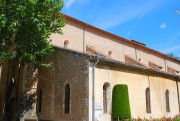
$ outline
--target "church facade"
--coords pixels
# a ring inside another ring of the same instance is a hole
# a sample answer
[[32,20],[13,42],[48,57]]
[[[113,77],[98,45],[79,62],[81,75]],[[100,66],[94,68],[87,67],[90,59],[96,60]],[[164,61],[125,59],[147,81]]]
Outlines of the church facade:
[[[45,62],[51,62],[53,66],[49,69],[45,68],[34,69],[33,65],[19,69],[19,73],[23,77],[17,80],[15,75],[13,81],[5,76],[8,68],[6,63],[1,63],[1,86],[4,85],[0,90],[0,107],[1,111],[0,118],[2,120],[5,113],[9,116],[19,117],[20,120],[24,121],[33,121],[37,120],[44,121],[111,121],[112,109],[112,93],[113,87],[117,84],[126,84],[128,88],[131,112],[133,118],[141,117],[142,118],[149,118],[172,117],[180,113],[180,99],[179,95],[180,91],[179,87],[180,85],[180,60],[171,57],[146,47],[146,45],[133,40],[128,40],[107,32],[65,15],[65,17],[67,24],[63,29],[63,35],[55,34],[51,34],[52,43],[56,48],[54,53],[48,59],[44,59]],[[20,94],[32,95],[32,99],[25,101],[25,103],[17,103],[20,99],[18,98]],[[9,110],[5,110],[7,107],[3,109],[4,99],[8,100],[9,108],[16,107],[17,111]],[[6,95],[4,89],[9,87],[13,87],[11,91]],[[26,111],[17,110],[22,106],[26,107]],[[9,80],[8,82],[3,81],[2,78]],[[28,108],[28,102],[33,102]],[[13,71],[8,73],[10,74],[14,72]],[[13,118],[8,120],[13,120]]]

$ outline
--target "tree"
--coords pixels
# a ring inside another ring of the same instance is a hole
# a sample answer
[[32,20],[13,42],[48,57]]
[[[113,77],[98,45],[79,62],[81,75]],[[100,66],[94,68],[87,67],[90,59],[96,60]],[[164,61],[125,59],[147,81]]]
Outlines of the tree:
[[[63,6],[63,0],[0,0],[0,73],[1,71],[0,78],[0,120],[8,120],[17,119],[34,106],[33,104],[35,100],[34,94],[28,93],[24,93],[22,95],[19,87],[19,83],[21,83],[22,76],[21,71],[23,71],[27,64],[29,63],[36,67],[44,66],[46,67],[50,66],[50,63],[43,63],[41,58],[47,57],[55,50],[51,44],[50,36],[52,33],[56,33],[63,34],[61,29],[65,24],[63,16],[60,12]],[[10,95],[14,94],[13,100]],[[2,64],[2,60],[6,60]],[[36,74],[33,78],[37,78]],[[33,75],[35,73],[29,72]],[[16,105],[18,107],[12,107]]]
[[127,119],[131,120],[131,113],[129,99],[128,90],[128,86],[124,84],[118,84],[116,85],[115,85],[113,89],[112,102],[112,117],[113,121],[125,121],[123,120]]
[[180,57],[177,56],[173,53],[168,53],[170,54],[166,54],[169,56],[175,58],[179,60],[180,58]]
[[45,64],[41,63],[41,57],[46,57],[54,51],[53,47],[50,43],[51,40],[49,38],[52,32],[53,33],[58,33],[62,34],[62,30],[61,29],[65,24],[62,16],[60,13],[61,8],[62,10],[63,4],[63,0],[0,0],[0,59],[10,59],[15,58],[19,60],[21,62],[33,62],[40,66],[44,65],[48,66]]

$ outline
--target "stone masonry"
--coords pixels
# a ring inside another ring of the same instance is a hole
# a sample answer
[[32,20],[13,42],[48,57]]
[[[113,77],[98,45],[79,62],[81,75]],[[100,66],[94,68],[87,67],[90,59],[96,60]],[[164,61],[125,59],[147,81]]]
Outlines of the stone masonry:
[[[65,50],[57,49],[54,55],[50,57],[48,61],[53,63],[53,65],[51,69],[39,69],[39,81],[38,90],[42,88],[42,112],[38,112],[39,119],[43,120],[66,121],[88,121],[88,84],[89,78],[88,80],[89,61],[88,57],[80,54],[81,53],[74,53],[67,50]],[[70,85],[70,113],[65,115],[64,110],[64,93],[66,83]]]

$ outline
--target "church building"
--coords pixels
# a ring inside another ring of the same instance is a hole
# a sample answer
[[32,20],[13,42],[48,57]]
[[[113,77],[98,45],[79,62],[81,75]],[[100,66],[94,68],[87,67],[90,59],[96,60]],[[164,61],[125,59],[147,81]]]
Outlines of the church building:
[[[0,79],[0,120],[3,119],[3,115],[5,114],[9,117],[19,117],[20,121],[101,121],[112,121],[112,95],[113,87],[118,84],[126,84],[128,88],[131,114],[133,118],[149,118],[172,117],[180,113],[180,88],[180,60],[171,57],[155,50],[148,48],[145,44],[132,40],[128,40],[90,25],[64,14],[67,25],[62,30],[64,35],[56,34],[52,34],[50,38],[55,47],[55,51],[49,58],[42,61],[52,63],[52,68],[41,68],[35,69],[30,63],[28,67],[21,68],[16,72],[23,77],[19,79],[8,79],[7,75],[12,73],[7,71],[7,64],[2,62],[0,66],[0,78],[5,78],[10,81],[6,82]],[[3,108],[4,102],[3,100],[8,100],[9,107]],[[5,94],[4,88],[11,88],[11,90]],[[21,99],[19,95],[24,95],[25,100]],[[17,103],[19,100],[23,100],[24,103]],[[25,111],[20,108],[26,108]],[[8,121],[14,121],[12,118]]]

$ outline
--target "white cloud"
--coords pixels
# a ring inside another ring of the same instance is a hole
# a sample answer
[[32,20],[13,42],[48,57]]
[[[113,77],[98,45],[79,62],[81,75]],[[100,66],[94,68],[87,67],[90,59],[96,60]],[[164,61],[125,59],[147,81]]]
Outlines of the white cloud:
[[159,1],[155,0],[153,1],[147,1],[146,4],[142,3],[127,4],[126,6],[122,6],[121,10],[118,9],[113,11],[113,7],[111,10],[111,12],[110,14],[108,9],[108,11],[104,11],[104,14],[101,14],[101,16],[99,20],[97,19],[93,25],[94,25],[102,29],[107,29],[123,23],[134,19],[146,15],[156,8],[158,6],[161,4]]
[[161,47],[160,51],[167,54],[168,53],[175,53],[175,54],[180,56],[180,46],[179,42],[180,34],[180,30],[179,32],[173,33],[172,33],[171,37],[167,38],[166,37],[166,41],[165,39],[164,42],[159,44],[158,46]]
[[67,8],[71,7],[77,0],[64,0],[65,6]]
[[127,34],[128,37],[131,36],[131,32],[132,33],[130,30]]
[[77,4],[83,4],[88,2],[89,1],[91,0],[64,0],[65,8],[69,8],[74,5]]
[[180,45],[177,45],[170,47],[163,50],[164,53],[169,53],[178,51],[180,49]]
[[130,31],[129,31],[126,36],[127,36],[127,38],[131,40],[132,39],[131,36],[132,32]]
[[161,23],[160,26],[161,29],[165,29],[167,27],[166,23]]

